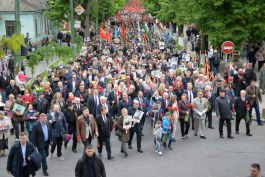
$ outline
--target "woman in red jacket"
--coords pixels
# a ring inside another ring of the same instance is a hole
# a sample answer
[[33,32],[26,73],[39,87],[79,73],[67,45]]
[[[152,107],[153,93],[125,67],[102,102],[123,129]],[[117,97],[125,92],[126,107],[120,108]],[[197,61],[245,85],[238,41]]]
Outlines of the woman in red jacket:
[[23,101],[26,103],[28,104],[26,105],[32,104],[34,100],[34,96],[33,95],[30,91],[29,89],[25,89],[25,92],[23,96],[22,97]]

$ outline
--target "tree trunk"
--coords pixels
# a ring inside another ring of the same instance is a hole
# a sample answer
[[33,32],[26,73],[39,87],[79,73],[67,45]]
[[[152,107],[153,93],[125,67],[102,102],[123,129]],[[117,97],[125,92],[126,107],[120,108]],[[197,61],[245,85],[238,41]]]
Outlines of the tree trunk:
[[84,28],[85,37],[88,37],[89,35],[90,19],[89,20],[90,14],[90,0],[87,0],[86,10],[85,11],[86,15],[85,20],[85,30]]

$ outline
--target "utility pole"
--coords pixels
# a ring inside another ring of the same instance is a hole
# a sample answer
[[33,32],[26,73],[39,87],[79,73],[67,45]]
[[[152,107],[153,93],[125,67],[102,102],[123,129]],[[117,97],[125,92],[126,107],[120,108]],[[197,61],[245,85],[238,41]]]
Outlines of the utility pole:
[[[21,33],[21,29],[20,14],[20,0],[16,0],[15,3],[15,24],[14,29],[16,34],[19,35]],[[17,75],[18,72],[21,71],[21,45],[18,50],[19,51],[14,51],[15,53],[14,52],[15,66],[14,75]]]
[[70,0],[70,12],[71,10],[70,14],[71,13],[70,22],[71,36],[72,42],[74,45],[75,41],[75,36],[74,21],[74,9],[73,5],[74,7],[73,0]]
[[99,30],[98,25],[98,9],[99,11],[98,4],[98,0],[96,0],[96,10],[97,8],[96,13],[96,27],[95,31],[96,29],[96,34],[98,34],[98,28]]

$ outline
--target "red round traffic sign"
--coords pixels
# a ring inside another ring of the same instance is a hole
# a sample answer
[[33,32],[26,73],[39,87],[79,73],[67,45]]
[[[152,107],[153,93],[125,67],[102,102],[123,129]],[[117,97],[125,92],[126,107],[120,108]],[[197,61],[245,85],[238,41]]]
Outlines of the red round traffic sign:
[[222,46],[222,51],[226,54],[231,54],[234,50],[234,46],[233,42],[229,41],[227,41],[223,43]]

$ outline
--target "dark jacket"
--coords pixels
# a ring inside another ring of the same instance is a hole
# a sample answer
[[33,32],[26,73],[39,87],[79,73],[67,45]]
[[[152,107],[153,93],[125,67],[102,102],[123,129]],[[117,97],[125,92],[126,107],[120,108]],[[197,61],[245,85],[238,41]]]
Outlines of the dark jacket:
[[245,118],[247,113],[246,104],[249,104],[249,99],[248,101],[247,97],[245,97],[245,101],[242,100],[241,97],[239,97],[235,100],[234,104],[234,108],[236,112],[236,118],[238,119]]
[[37,99],[33,102],[33,106],[36,111],[40,113],[38,114],[43,113],[47,114],[49,111],[49,105],[48,101],[44,98],[42,99]]
[[49,141],[45,142],[44,132],[43,134],[42,126],[40,122],[41,121],[39,121],[35,123],[32,130],[31,141],[33,145],[39,149],[44,149],[45,147],[45,143],[50,143],[52,135],[51,137],[51,127],[49,123],[47,121],[46,125],[48,130],[48,140]]
[[68,130],[68,129],[65,117],[63,113],[61,112],[60,111],[58,116],[54,113],[56,112],[50,112],[48,116],[48,120],[52,120],[51,127],[52,133],[52,137],[54,138],[63,137],[64,135]]
[[[89,96],[89,97],[87,101],[87,106],[89,110],[90,114],[92,114],[95,118],[96,116],[96,111],[97,103],[96,103],[94,98],[95,96],[96,95],[93,95]],[[100,97],[101,96],[97,95],[98,99],[98,104],[100,104]]]
[[[75,177],[92,177],[89,174],[88,161],[89,163],[89,157],[84,153],[82,158],[79,159],[76,165],[75,170]],[[106,174],[104,165],[102,160],[94,153],[95,154],[91,157],[93,162],[93,167],[90,167],[94,169],[95,175],[97,177],[106,177]]]
[[79,117],[82,113],[82,111],[84,107],[84,105],[80,103],[80,108],[78,109],[76,104],[74,105],[74,109]]
[[215,108],[217,117],[219,117],[223,119],[232,119],[232,116],[231,111],[232,105],[229,97],[225,96],[227,97],[220,97],[216,98],[215,104]]
[[122,99],[119,101],[118,108],[118,115],[121,115],[121,110],[124,108],[128,109],[132,106],[132,102],[129,98],[128,101],[128,105],[124,99]]
[[73,134],[71,133],[76,132],[76,123],[78,115],[76,111],[76,110],[69,111],[71,110],[67,109],[65,110],[63,111],[65,112],[63,112],[66,119],[66,121],[68,125],[68,133]]
[[9,84],[11,79],[10,76],[6,76],[6,78],[5,80],[3,76],[1,76],[0,79],[0,89],[6,89],[7,88]]
[[[20,177],[22,176],[23,160],[23,156],[20,143],[18,142],[12,146],[8,156],[7,165],[7,171],[10,171],[13,176],[16,177]],[[28,169],[33,176],[35,176],[35,171],[33,170],[31,162],[27,159],[27,157],[35,151],[36,151],[34,146],[32,143],[28,142],[27,141],[26,147],[26,161]]]
[[6,97],[8,98],[9,95],[12,94],[16,97],[18,94],[21,94],[20,88],[16,85],[15,84],[13,88],[10,84],[9,86],[6,87]]
[[[139,132],[141,132],[143,123],[143,116],[140,122],[141,123],[136,123],[132,122],[133,124],[131,129],[134,129],[134,131]],[[136,111],[137,110],[133,107],[132,107],[128,109],[128,115],[131,115],[133,117]],[[138,110],[140,110],[139,108]]]
[[103,120],[102,114],[99,114],[96,118],[95,120],[97,124],[99,136],[99,138],[108,137],[110,137],[113,127],[113,122],[110,116],[107,113],[106,118],[107,119],[106,124]]
[[187,113],[185,112],[190,111],[189,104],[188,100],[186,104],[183,100],[182,100],[178,102],[179,116],[180,119],[184,119]]

